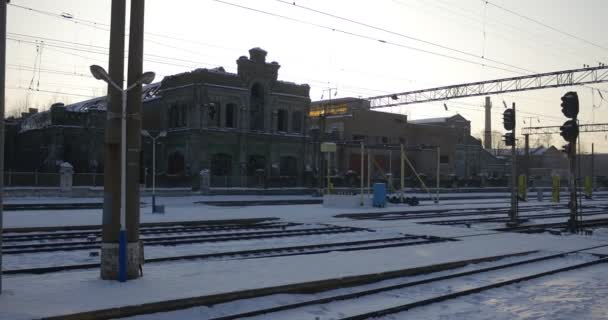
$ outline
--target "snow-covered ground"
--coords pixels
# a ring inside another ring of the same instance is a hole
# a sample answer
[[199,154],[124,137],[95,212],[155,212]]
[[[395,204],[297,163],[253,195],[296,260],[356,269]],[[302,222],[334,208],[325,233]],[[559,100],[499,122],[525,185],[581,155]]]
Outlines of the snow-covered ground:
[[[163,197],[161,203],[165,204],[167,213],[163,215],[149,213],[150,207],[142,208],[141,220],[145,222],[275,217],[283,221],[315,224],[323,223],[372,229],[376,232],[362,232],[329,236],[295,237],[287,240],[239,241],[227,243],[191,245],[172,248],[146,248],[147,257],[151,257],[281,246],[344,241],[386,237],[402,234],[458,237],[459,241],[372,250],[241,260],[189,261],[144,265],[144,277],[124,284],[99,280],[99,270],[72,271],[41,275],[3,276],[4,290],[0,298],[0,319],[27,319],[175,299],[349,276],[376,273],[484,257],[541,249],[540,255],[608,244],[608,232],[599,229],[593,236],[499,233],[476,227],[422,225],[410,220],[380,221],[376,220],[354,220],[333,217],[341,213],[349,213],[436,210],[468,210],[476,208],[498,208],[508,206],[508,199],[450,200],[436,204],[424,201],[420,207],[392,206],[385,208],[362,208],[350,209],[328,208],[318,205],[235,207],[216,207],[193,203],[213,197]],[[4,227],[83,225],[98,225],[101,221],[101,209],[89,210],[17,211],[4,212]],[[35,256],[5,256],[5,269],[22,268],[43,263],[50,264],[91,263],[87,255],[76,259],[68,253]],[[608,270],[602,266],[588,269],[597,271],[596,277],[608,278]],[[523,305],[521,310],[532,310],[530,299],[516,300]],[[27,201],[45,203],[66,199],[36,198]],[[521,206],[551,205],[549,202],[529,201]],[[608,247],[593,249],[594,253],[608,254]],[[259,200],[261,196],[238,196],[242,199]],[[543,315],[534,311],[529,317],[543,319]],[[490,316],[491,304],[486,303],[484,307]],[[282,297],[276,301],[291,301],[292,297]],[[264,198],[280,199],[297,198],[293,196]],[[572,287],[579,288],[579,280],[573,280]],[[588,201],[588,204],[600,204],[608,201]],[[198,308],[197,319],[205,319]],[[503,296],[505,305],[513,302]],[[591,258],[584,255],[576,262]],[[588,302],[584,307],[597,308]],[[458,312],[459,304],[454,300],[455,307]],[[87,199],[94,203],[100,199]],[[393,319],[403,319],[402,314]]]
[[[347,300],[310,306],[248,318],[246,319],[307,319],[334,320],[409,303],[451,293],[487,285],[550,270],[562,268],[597,259],[589,255],[580,254],[561,258],[552,259],[526,265],[462,277],[393,290]],[[248,312],[261,309],[325,298],[413,282],[425,279],[471,271],[544,256],[540,253],[527,256],[510,258],[498,261],[482,263],[465,267],[425,275],[388,280],[367,285],[328,291],[319,294],[279,295],[245,300],[226,303],[209,307],[205,306],[172,312],[126,318],[131,320],[178,319],[208,319]],[[419,319],[416,317],[410,318],[410,313],[403,313],[397,317],[386,317],[386,319]]]

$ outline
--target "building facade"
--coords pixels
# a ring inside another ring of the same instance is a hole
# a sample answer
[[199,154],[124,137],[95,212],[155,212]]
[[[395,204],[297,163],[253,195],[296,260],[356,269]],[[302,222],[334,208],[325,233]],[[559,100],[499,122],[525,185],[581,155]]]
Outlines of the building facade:
[[[197,188],[199,173],[209,169],[213,186],[243,187],[280,185],[285,186],[294,186],[303,184],[303,173],[308,156],[305,123],[310,104],[308,85],[303,85],[277,80],[280,66],[277,62],[266,62],[266,52],[258,47],[249,51],[250,57],[241,56],[237,61],[238,73],[228,73],[223,68],[209,69],[200,69],[163,78],[159,88],[144,101],[143,128],[154,134],[163,131],[168,133],[158,150],[158,171],[176,184],[185,183]],[[152,161],[151,145],[144,143],[144,164],[150,169]]]

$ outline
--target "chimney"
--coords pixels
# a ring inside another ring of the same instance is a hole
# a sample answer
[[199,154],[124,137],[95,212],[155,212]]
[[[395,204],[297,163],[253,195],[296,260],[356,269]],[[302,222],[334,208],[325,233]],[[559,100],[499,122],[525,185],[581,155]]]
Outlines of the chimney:
[[492,138],[491,117],[491,109],[492,105],[491,103],[491,99],[488,95],[485,100],[485,120],[484,141],[484,148],[488,150],[492,148]]
[[258,47],[257,47],[249,50],[250,58],[251,61],[258,63],[265,63],[265,61],[267,53],[266,51]]

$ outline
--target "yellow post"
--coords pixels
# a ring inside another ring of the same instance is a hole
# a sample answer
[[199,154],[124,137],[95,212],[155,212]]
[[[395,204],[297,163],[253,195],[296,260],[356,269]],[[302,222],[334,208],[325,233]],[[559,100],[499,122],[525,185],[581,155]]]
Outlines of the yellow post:
[[552,177],[552,201],[558,203],[560,202],[560,176],[557,175]]
[[590,199],[592,197],[593,185],[593,180],[591,176],[586,176],[585,179],[585,185],[584,190],[585,188],[585,193],[586,197]]
[[519,178],[519,184],[518,189],[519,197],[525,201],[529,200],[528,199],[527,194],[527,177],[524,175],[520,175]]

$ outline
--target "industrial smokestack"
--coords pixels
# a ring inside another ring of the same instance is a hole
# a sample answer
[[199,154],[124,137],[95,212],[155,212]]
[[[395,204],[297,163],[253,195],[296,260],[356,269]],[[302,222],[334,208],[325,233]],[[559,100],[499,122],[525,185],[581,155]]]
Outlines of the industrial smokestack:
[[491,103],[491,99],[488,95],[485,100],[485,121],[484,142],[484,148],[488,150],[492,148],[492,144],[491,113],[491,109],[492,105]]

